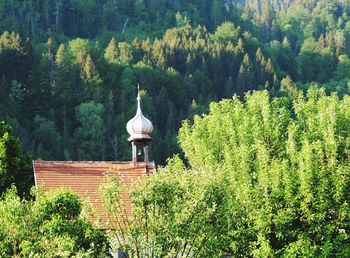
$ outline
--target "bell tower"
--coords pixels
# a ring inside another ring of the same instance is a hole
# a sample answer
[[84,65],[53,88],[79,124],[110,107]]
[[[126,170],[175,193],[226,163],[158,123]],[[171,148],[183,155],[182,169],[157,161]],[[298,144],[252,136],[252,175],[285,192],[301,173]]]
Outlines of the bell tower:
[[144,162],[147,166],[149,163],[148,143],[153,139],[150,136],[153,129],[153,126],[150,120],[143,116],[141,109],[141,97],[138,91],[137,102],[138,105],[136,115],[132,119],[128,121],[126,128],[130,136],[128,139],[132,146],[132,161],[135,165],[139,162]]

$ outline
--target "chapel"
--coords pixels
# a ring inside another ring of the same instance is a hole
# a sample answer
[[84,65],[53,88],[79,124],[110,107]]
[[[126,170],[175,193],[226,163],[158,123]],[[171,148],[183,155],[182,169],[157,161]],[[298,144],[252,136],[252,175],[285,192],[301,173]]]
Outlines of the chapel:
[[141,98],[138,93],[137,100],[137,110],[136,114],[127,124],[126,128],[130,136],[127,140],[131,143],[132,151],[132,160],[129,162],[105,161],[45,161],[33,160],[33,166],[35,185],[37,187],[44,185],[46,191],[63,187],[70,188],[76,192],[80,197],[89,199],[94,209],[98,211],[101,222],[107,222],[107,215],[103,212],[102,201],[98,193],[99,186],[108,173],[114,173],[120,182],[127,187],[121,194],[122,200],[126,207],[126,211],[127,215],[131,215],[131,201],[129,197],[129,191],[132,184],[152,174],[155,168],[154,162],[149,162],[149,157],[148,144],[152,139],[150,135],[153,129],[152,123],[142,114],[141,105]]

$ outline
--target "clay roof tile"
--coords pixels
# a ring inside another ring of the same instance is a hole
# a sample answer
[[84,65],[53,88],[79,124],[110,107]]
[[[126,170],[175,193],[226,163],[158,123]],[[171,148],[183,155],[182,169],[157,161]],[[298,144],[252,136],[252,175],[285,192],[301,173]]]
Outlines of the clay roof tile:
[[128,193],[133,182],[140,180],[151,174],[154,168],[153,166],[145,165],[145,163],[138,163],[137,166],[129,162],[124,162],[90,161],[86,162],[74,161],[39,161],[35,160],[33,163],[35,182],[37,187],[45,184],[45,191],[48,191],[62,187],[72,188],[81,198],[89,198],[92,205],[98,212],[102,222],[107,222],[107,215],[103,212],[102,201],[98,193],[98,189],[100,184],[108,172],[113,172],[117,174],[118,178],[127,188],[125,191],[122,191],[122,199],[126,206],[126,213],[131,216],[131,202]]

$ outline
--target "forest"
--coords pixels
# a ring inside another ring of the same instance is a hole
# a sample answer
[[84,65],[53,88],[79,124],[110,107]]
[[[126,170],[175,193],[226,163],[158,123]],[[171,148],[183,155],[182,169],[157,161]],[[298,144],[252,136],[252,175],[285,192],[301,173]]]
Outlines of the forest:
[[[13,197],[17,194],[29,198],[33,179],[30,160],[103,160],[126,161],[131,159],[131,150],[125,125],[136,113],[137,87],[139,83],[143,114],[152,121],[154,128],[150,145],[150,156],[163,172],[142,187],[149,192],[161,191],[152,184],[173,188],[175,194],[167,200],[146,200],[141,191],[135,192],[136,204],[155,202],[163,219],[144,232],[152,234],[159,245],[151,247],[159,255],[193,252],[181,243],[192,245],[196,255],[219,255],[226,252],[243,255],[347,255],[349,251],[349,206],[349,146],[350,36],[350,0],[87,0],[7,0],[0,3],[0,193],[4,193],[14,182],[18,190],[8,190],[0,206],[10,210],[11,202],[18,203],[35,214],[38,204]],[[176,226],[165,224],[173,214],[164,214],[162,201],[180,207],[179,198],[189,207],[195,202],[210,210],[201,224],[193,224],[191,230],[199,232],[197,236],[177,229],[189,218],[182,214]],[[80,244],[87,253],[91,243],[101,243],[98,253],[108,249],[102,234],[90,239],[84,230]],[[204,172],[219,185],[212,185],[194,186],[189,183],[203,176]],[[314,227],[318,222],[331,231],[327,234],[329,246],[336,237],[338,242],[328,249],[321,237],[325,232]],[[224,210],[229,210],[230,219],[221,222],[218,232],[210,226],[222,216]],[[286,172],[285,178],[294,184],[266,185],[269,179],[279,182],[281,170]],[[174,229],[170,247],[158,232],[159,227],[168,232]],[[195,195],[199,188],[210,197],[210,203],[202,203],[204,197]],[[269,211],[262,211],[262,205],[273,201],[284,203],[279,206],[268,206]],[[232,188],[225,192],[228,181],[233,185],[242,184],[241,193]],[[235,173],[240,170],[251,184],[246,186]],[[34,253],[41,248],[22,245],[22,249]],[[255,197],[256,203],[252,203],[243,196],[244,191]],[[135,257],[130,242],[124,251]],[[331,186],[323,191],[312,186],[321,184]],[[312,170],[311,177],[302,171],[303,165]],[[324,208],[325,203],[339,212],[335,214]],[[226,126],[236,127],[236,134],[226,131]],[[239,222],[235,216],[247,216],[247,221]],[[266,112],[277,115],[281,121],[273,120]],[[320,167],[324,168],[322,176],[314,171]],[[254,119],[262,119],[266,124],[255,124]],[[327,108],[334,111],[329,118],[325,112]],[[311,205],[312,195],[320,202]],[[245,135],[237,120],[248,130]],[[187,190],[190,196],[176,195]],[[200,231],[204,226],[211,236]],[[179,182],[180,175],[188,184]],[[249,218],[249,205],[254,208]],[[71,254],[80,252],[72,247]],[[42,221],[53,215],[43,215]],[[64,218],[54,223],[66,223]],[[263,164],[264,154],[269,163]],[[207,238],[220,240],[211,243]],[[234,195],[238,203],[230,201]],[[0,237],[5,234],[0,226]],[[341,244],[348,247],[341,251]],[[325,118],[330,124],[322,124]],[[240,236],[244,243],[236,241]],[[217,196],[224,192],[222,199]]]
[[297,89],[306,89],[310,87],[324,87],[329,92],[336,91],[341,96],[349,92],[350,54],[350,5],[345,1],[287,1],[278,8],[269,1],[247,1],[243,10],[240,3],[225,1],[116,1],[1,1],[0,8],[3,18],[0,22],[2,34],[0,38],[0,83],[1,87],[0,118],[13,128],[15,136],[21,138],[23,153],[30,153],[33,159],[58,160],[130,160],[132,151],[127,141],[126,123],[133,115],[136,109],[136,90],[138,82],[142,90],[142,104],[144,112],[154,124],[150,154],[157,164],[163,164],[172,154],[180,152],[176,136],[182,120],[192,119],[193,115],[207,112],[209,103],[238,94],[243,97],[245,91],[267,89],[273,96],[290,95]]

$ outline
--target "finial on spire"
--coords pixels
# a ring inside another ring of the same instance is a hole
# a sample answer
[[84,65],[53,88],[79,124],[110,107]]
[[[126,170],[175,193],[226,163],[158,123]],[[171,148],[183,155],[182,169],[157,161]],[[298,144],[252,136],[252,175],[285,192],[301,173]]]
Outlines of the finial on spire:
[[142,114],[140,102],[141,101],[140,92],[140,86],[138,82],[138,87],[137,102],[138,106],[137,110],[137,114]]

